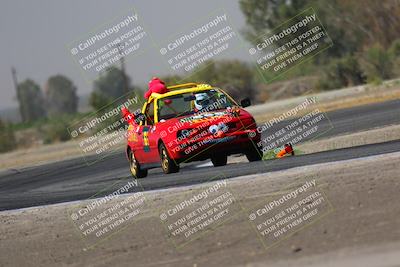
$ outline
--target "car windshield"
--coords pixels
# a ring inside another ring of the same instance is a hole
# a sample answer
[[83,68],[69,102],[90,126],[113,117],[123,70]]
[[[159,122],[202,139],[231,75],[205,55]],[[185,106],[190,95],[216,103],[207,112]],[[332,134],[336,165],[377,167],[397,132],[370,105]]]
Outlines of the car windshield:
[[232,101],[221,91],[212,89],[212,90],[203,91],[187,93],[163,98],[158,100],[158,113],[159,119],[169,119],[175,117],[187,115],[196,113],[201,112],[205,112],[222,109],[233,106]]

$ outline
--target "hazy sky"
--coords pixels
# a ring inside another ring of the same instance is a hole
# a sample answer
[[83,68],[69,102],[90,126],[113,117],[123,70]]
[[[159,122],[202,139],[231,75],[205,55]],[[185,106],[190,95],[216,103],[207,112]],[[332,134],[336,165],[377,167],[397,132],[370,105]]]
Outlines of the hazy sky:
[[[234,0],[145,0],[121,0],[117,1],[95,0],[70,0],[66,1],[46,0],[35,1],[7,0],[2,0],[0,10],[0,32],[1,36],[0,63],[0,79],[1,83],[0,96],[0,109],[17,105],[15,98],[15,91],[11,76],[11,66],[16,67],[19,81],[30,78],[43,86],[50,75],[63,74],[72,79],[78,88],[78,94],[87,94],[92,90],[92,85],[86,81],[79,67],[73,60],[67,46],[71,42],[83,36],[87,36],[92,30],[109,21],[125,10],[134,7],[144,23],[146,32],[159,42],[181,32],[195,22],[220,9],[226,10],[231,24],[238,32],[244,28],[244,18],[239,8],[238,1]],[[127,72],[133,79],[134,83],[143,84],[153,76],[166,74],[173,71],[166,68],[164,63],[160,64],[160,54],[150,50],[142,56],[127,59]],[[245,48],[229,56],[235,58],[246,60],[248,56]]]

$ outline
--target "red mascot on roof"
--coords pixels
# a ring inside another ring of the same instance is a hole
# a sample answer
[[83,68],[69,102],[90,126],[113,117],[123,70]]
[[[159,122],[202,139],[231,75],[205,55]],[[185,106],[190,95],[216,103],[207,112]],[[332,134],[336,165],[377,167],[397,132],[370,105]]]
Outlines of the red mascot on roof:
[[148,99],[151,95],[153,93],[163,94],[168,92],[169,91],[164,82],[160,79],[156,77],[154,77],[149,83],[149,87],[148,91],[144,94],[145,99]]
[[[149,87],[148,91],[144,94],[145,99],[149,99],[152,93],[164,94],[165,93],[169,92],[169,91],[164,82],[160,79],[156,77],[154,77],[149,83]],[[135,120],[136,118],[135,114],[130,113],[128,109],[124,106],[121,110],[123,118],[130,124],[137,124],[139,123]],[[163,101],[167,104],[170,104],[170,100]]]

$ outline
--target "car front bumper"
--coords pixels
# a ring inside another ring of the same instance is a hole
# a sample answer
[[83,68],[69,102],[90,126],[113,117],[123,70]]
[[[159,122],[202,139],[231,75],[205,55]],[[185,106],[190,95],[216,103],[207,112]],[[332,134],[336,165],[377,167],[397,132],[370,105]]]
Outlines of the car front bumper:
[[243,153],[251,149],[255,149],[260,139],[260,134],[254,129],[246,129],[224,134],[223,136],[218,137],[211,135],[204,136],[193,141],[189,140],[183,140],[170,149],[169,153],[172,159],[179,162],[185,162],[197,160],[201,160],[209,158],[213,155],[220,154],[224,154],[229,155],[234,154]]

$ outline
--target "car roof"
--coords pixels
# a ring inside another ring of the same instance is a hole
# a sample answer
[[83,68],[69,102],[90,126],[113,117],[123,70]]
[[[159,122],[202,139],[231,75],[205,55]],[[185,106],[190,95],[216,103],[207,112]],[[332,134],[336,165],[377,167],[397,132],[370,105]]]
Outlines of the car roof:
[[158,99],[171,96],[176,95],[187,93],[202,91],[211,90],[209,89],[214,89],[216,88],[208,84],[190,83],[186,83],[184,84],[180,84],[172,86],[168,86],[169,92],[163,94],[153,93],[151,95],[149,99],[149,103],[150,102],[154,99]]

